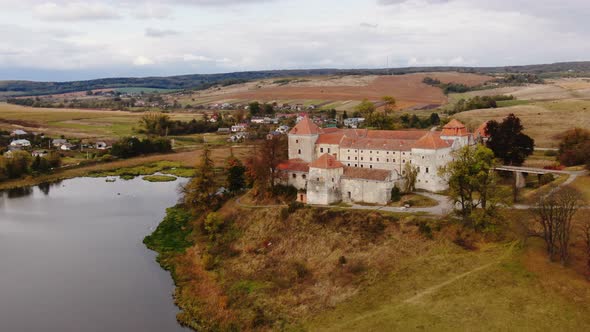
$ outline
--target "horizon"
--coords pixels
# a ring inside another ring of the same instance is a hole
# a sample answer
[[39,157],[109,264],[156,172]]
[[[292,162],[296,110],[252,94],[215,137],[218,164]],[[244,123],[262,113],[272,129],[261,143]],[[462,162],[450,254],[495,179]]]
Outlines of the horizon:
[[452,0],[330,0],[317,4],[310,0],[220,0],[129,0],[119,3],[112,0],[96,0],[89,3],[66,0],[25,0],[18,2],[0,0],[4,15],[0,30],[0,80],[18,80],[60,82],[116,77],[155,77],[253,71],[336,68],[360,69],[448,66],[467,67],[497,67],[573,61],[580,61],[590,52],[590,46],[580,42],[590,30],[585,21],[590,11],[590,3],[574,0],[566,6],[546,1],[519,0],[515,2],[500,1],[490,4],[484,1]]

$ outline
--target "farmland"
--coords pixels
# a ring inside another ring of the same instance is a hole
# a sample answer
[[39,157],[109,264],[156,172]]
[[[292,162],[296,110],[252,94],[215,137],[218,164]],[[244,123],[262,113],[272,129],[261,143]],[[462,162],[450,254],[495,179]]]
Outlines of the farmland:
[[470,86],[481,85],[493,77],[473,74],[447,72],[445,73],[425,73],[390,76],[343,76],[309,77],[302,79],[287,79],[255,81],[221,88],[215,88],[197,92],[189,96],[183,96],[178,100],[183,104],[200,105],[225,102],[238,103],[246,103],[254,100],[266,102],[275,101],[279,103],[298,103],[306,105],[313,104],[326,108],[335,108],[339,110],[350,110],[364,99],[379,101],[383,96],[390,95],[396,98],[399,109],[419,108],[430,106],[439,106],[447,103],[447,98],[439,88],[424,84],[422,80],[428,76],[436,78],[445,83],[460,83]]

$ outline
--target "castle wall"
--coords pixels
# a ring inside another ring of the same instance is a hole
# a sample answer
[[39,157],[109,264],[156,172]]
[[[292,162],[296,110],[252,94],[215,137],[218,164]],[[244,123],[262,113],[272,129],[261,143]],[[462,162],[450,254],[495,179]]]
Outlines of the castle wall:
[[307,200],[308,204],[327,205],[341,201],[340,178],[343,172],[343,168],[329,169],[310,168],[309,177],[307,185]]
[[315,148],[315,144],[318,138],[318,135],[296,135],[288,134],[288,151],[289,159],[301,159],[307,162],[311,162],[316,159]]
[[420,189],[435,192],[444,190],[448,188],[448,186],[444,179],[439,174],[439,169],[449,163],[452,159],[452,149],[450,148],[436,150],[416,149],[412,150],[413,155],[412,162],[413,166],[417,167],[418,171],[416,182],[416,189]]
[[385,205],[389,202],[391,195],[391,189],[393,188],[394,182],[390,181],[379,181],[359,179],[348,179],[344,178],[341,180],[342,196],[342,201],[347,202],[368,203]]

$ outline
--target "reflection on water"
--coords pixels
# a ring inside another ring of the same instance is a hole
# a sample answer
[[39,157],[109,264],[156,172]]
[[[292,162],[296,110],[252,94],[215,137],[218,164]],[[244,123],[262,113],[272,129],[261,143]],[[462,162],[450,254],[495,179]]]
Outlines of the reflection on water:
[[172,294],[173,286],[170,276],[157,265],[154,253],[146,249],[142,243],[143,237],[152,232],[163,217],[166,208],[177,203],[177,183],[149,183],[140,179],[108,183],[101,179],[84,178],[0,193],[0,331],[182,331],[174,319],[177,309],[173,304]]

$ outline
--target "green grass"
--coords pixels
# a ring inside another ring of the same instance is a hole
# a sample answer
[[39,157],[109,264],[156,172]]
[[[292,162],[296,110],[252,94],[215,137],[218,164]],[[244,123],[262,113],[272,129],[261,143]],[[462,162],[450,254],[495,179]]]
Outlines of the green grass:
[[178,206],[169,208],[166,211],[166,216],[153,233],[144,238],[143,243],[150,249],[156,251],[161,255],[166,254],[180,253],[193,244],[187,237],[191,233],[186,230],[191,219],[190,212]]
[[151,163],[150,164],[121,168],[113,170],[90,172],[89,177],[110,177],[115,176],[131,178],[138,176],[145,176],[152,175],[156,173],[160,173],[168,175],[173,175],[179,177],[189,177],[194,174],[194,170],[181,166],[181,163],[178,162],[162,161]]
[[522,105],[526,105],[531,103],[531,101],[527,100],[521,100],[513,99],[515,100],[511,100],[497,101],[497,106],[500,107],[506,107]]
[[165,175],[150,175],[142,177],[144,178],[142,179],[149,182],[173,182],[177,180],[177,178],[173,176]]

